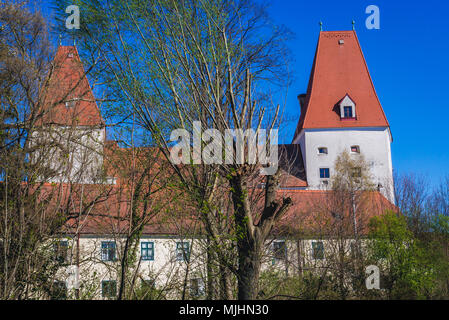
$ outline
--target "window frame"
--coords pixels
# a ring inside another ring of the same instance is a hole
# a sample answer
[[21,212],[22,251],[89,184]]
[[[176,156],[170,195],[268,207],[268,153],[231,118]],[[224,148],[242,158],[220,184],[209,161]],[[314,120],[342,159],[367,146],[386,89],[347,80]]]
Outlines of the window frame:
[[[343,108],[343,119],[351,119],[355,118],[354,111],[354,110],[353,106],[344,105]],[[350,116],[347,115],[347,109],[350,113]]]
[[[204,296],[206,292],[205,284],[204,279],[200,278],[191,278],[189,282],[190,282],[189,289],[190,296],[196,298]],[[196,285],[194,285],[194,282],[196,282]]]
[[[117,280],[102,280],[101,285],[101,294],[103,298],[116,298],[117,296]],[[106,288],[106,285],[109,285],[113,283],[114,285],[114,290],[113,294],[110,294],[106,295],[107,291],[113,287]],[[108,290],[105,290],[106,289]]]
[[351,177],[354,178],[358,179],[362,177],[362,168],[360,167],[352,167],[351,170]]
[[[351,153],[354,154],[360,154],[360,146],[358,145],[352,145],[350,148]],[[357,151],[353,151],[353,148],[357,149],[355,150]]]
[[[272,244],[272,250],[273,258],[274,262],[281,261],[286,261],[288,257],[287,256],[287,244],[285,240],[274,240]],[[281,246],[277,247],[279,244],[283,244]]]
[[[326,147],[318,147],[317,149],[318,155],[328,155],[328,148]],[[324,150],[324,152],[321,152],[321,150]]]
[[[141,244],[141,260],[144,261],[154,261],[154,257],[155,249],[154,241],[142,241]],[[144,255],[144,252],[147,252],[145,253],[151,252],[151,255],[147,255],[149,254]],[[148,245],[151,244],[151,248],[148,247]],[[144,246],[145,245],[147,246],[145,249]]]
[[[330,179],[330,168],[326,167],[322,167],[320,168],[319,169],[319,175],[320,179]],[[322,174],[322,170],[325,170],[323,176]],[[326,175],[326,171],[327,173],[327,178]]]
[[[117,257],[116,256],[116,249],[117,251],[116,241],[112,240],[113,241],[101,241],[101,261],[112,262],[112,261],[116,261]],[[113,256],[111,259],[110,255],[112,248],[113,250]],[[113,247],[107,247],[107,245],[111,245],[109,244],[113,244]],[[108,256],[107,257],[107,258],[104,257]]]
[[50,295],[50,300],[67,300],[68,296],[68,290],[67,281],[55,280],[52,285]]
[[56,261],[61,264],[65,264],[69,262],[69,247],[68,240],[57,240],[57,242],[53,244],[54,257],[55,261]]
[[[183,261],[189,261],[190,257],[190,242],[186,241],[178,241],[176,243],[175,260],[178,261],[182,262]],[[181,248],[179,247],[182,246]]]
[[[322,241],[312,241],[312,258],[315,260],[324,260],[325,256],[324,247],[324,242]],[[319,251],[316,250],[320,249],[319,250]]]

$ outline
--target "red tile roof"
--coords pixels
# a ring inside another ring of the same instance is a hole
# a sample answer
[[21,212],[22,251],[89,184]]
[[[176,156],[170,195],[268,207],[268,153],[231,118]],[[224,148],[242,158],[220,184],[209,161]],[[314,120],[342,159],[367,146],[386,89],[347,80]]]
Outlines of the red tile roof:
[[[103,126],[104,122],[102,118],[84,69],[77,50],[75,46],[59,46],[53,62],[52,70],[49,75],[48,86],[43,89],[43,100],[44,116],[38,121],[38,125],[47,124],[68,125],[89,126]],[[66,107],[65,101],[72,99],[80,99],[74,102],[74,106]]]
[[[325,128],[377,127],[390,127],[378,98],[371,78],[355,31],[329,31],[320,33],[314,61],[311,73],[307,92],[301,112],[301,115],[294,138],[304,129]],[[336,108],[336,104],[348,94],[356,105],[356,120],[341,120],[339,112]],[[343,44],[339,44],[339,40],[344,40]]]

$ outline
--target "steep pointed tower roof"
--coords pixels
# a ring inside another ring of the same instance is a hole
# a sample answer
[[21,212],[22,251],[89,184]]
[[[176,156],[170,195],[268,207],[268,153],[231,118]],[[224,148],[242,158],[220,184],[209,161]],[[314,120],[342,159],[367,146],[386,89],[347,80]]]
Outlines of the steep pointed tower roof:
[[[332,31],[320,33],[317,47],[306,96],[302,98],[301,113],[294,139],[304,129],[333,128],[372,127],[390,127],[376,93],[355,31]],[[356,104],[356,116],[352,119],[342,119],[338,105],[347,95]]]
[[48,82],[46,87],[42,89],[44,114],[42,118],[39,120],[39,124],[52,124],[68,126],[70,125],[83,126],[104,126],[104,121],[101,116],[79,55],[75,46],[59,46],[49,76]]

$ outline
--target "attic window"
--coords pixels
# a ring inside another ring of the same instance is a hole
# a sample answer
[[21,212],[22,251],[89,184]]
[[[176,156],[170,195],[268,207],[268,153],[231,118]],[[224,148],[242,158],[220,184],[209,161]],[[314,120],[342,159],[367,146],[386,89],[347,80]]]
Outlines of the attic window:
[[348,94],[338,103],[340,110],[340,115],[341,119],[356,119],[356,105],[354,101],[350,98]]
[[318,154],[322,155],[327,154],[328,154],[328,149],[325,147],[319,147],[318,150]]
[[352,106],[344,106],[344,118],[353,118]]
[[68,58],[73,58],[73,53],[69,53],[68,56]]
[[339,45],[343,45],[344,44],[344,40],[342,39],[339,40]]
[[65,102],[66,109],[67,108],[74,108],[76,103],[76,101],[80,100],[78,98],[74,98],[74,99],[69,100]]

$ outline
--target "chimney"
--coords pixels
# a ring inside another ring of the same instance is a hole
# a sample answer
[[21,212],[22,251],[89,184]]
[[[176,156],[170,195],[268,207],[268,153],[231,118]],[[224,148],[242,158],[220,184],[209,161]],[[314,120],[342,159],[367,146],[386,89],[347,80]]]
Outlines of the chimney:
[[305,110],[304,110],[306,99],[306,94],[301,94],[296,98],[298,98],[300,106],[301,114],[302,115]]

